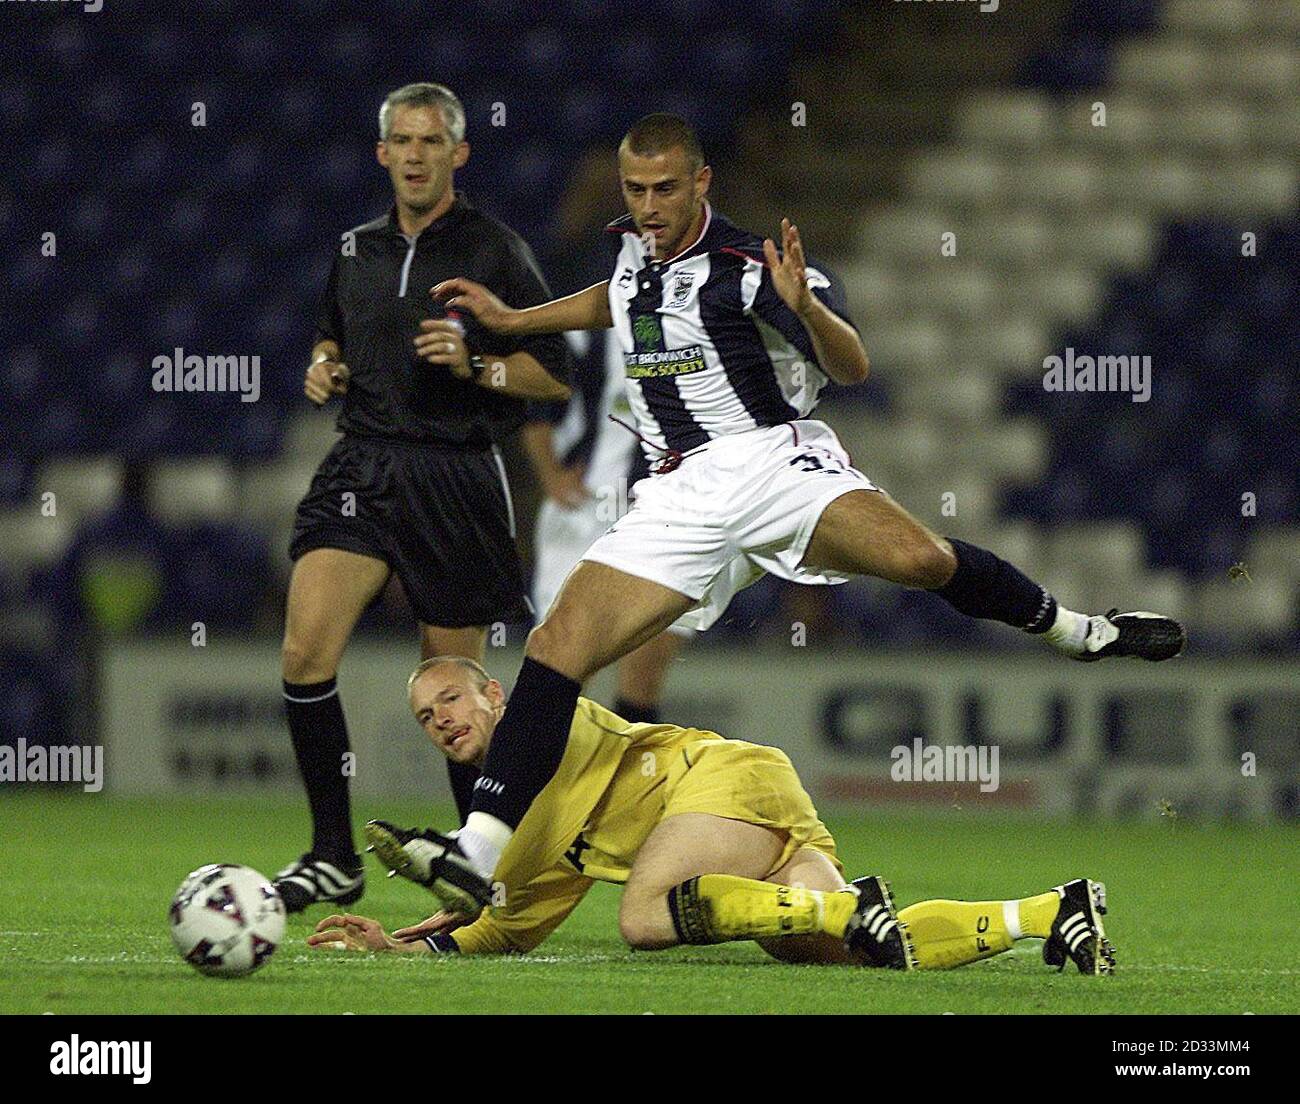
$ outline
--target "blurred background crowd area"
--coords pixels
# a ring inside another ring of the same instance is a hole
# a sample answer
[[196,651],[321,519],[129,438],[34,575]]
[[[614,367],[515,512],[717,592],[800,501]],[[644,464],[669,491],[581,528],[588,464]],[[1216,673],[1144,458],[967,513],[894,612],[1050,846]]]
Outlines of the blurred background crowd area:
[[[339,233],[386,210],[392,192],[373,155],[377,108],[387,91],[415,79],[448,83],[466,104],[472,156],[457,185],[530,241],[557,295],[601,279],[600,226],[621,212],[612,151],[629,123],[648,110],[675,110],[696,124],[715,172],[714,205],[744,227],[773,232],[784,214],[796,219],[812,253],[841,274],[874,366],[868,386],[827,389],[822,409],[864,470],[934,529],[991,546],[1079,609],[1154,608],[1186,619],[1199,654],[1292,653],[1300,644],[1300,410],[1297,180],[1300,164],[1300,4],[1285,0],[1006,0],[987,13],[976,2],[753,0],[743,5],[585,0],[466,0],[455,5],[376,2],[354,12],[309,0],[282,12],[221,0],[195,8],[144,2],[90,13],[73,4],[5,5],[6,67],[0,110],[9,167],[0,190],[0,222],[8,245],[0,395],[0,730],[47,743],[84,734],[99,642],[122,635],[280,632],[293,508],[333,438],[333,411],[311,408],[300,391],[316,305]],[[743,593],[701,647],[788,637],[792,621],[806,624],[809,644],[1020,649],[1019,634],[967,622],[925,595],[863,580],[833,589],[760,584]],[[188,353],[261,356],[261,396],[154,393],[151,360],[180,346]],[[1043,358],[1066,351],[1152,357],[1152,396],[1046,392]],[[410,633],[410,614],[396,588],[367,615],[364,631]],[[521,517],[531,518],[538,495],[517,449],[508,458]],[[206,125],[192,126],[192,104],[205,104]],[[491,126],[493,104],[505,104],[505,126]]]

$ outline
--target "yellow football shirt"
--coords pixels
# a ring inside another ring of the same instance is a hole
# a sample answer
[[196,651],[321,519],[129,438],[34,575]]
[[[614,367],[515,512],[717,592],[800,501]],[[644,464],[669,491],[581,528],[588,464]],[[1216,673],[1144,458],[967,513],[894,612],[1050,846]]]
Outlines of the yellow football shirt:
[[505,849],[495,872],[494,903],[476,920],[452,933],[462,953],[526,952],[541,943],[572,912],[594,880],[624,884],[643,841],[666,816],[682,812],[702,812],[764,825],[787,832],[789,840],[775,871],[801,846],[816,847],[837,863],[833,840],[819,819],[788,758],[779,749],[723,738],[713,732],[667,724],[630,723],[589,699],[579,698],[566,750],[556,775],[537,797]]

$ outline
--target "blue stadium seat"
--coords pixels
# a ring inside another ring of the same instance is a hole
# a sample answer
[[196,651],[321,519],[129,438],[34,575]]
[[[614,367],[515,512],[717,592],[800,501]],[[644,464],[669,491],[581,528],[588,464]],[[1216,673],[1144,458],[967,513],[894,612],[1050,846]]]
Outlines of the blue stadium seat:
[[[284,411],[290,404],[271,397],[239,409],[232,405],[227,414],[222,435],[223,454],[236,463],[247,463],[269,460],[281,451],[284,433]],[[300,393],[293,397],[296,406]],[[299,389],[301,381],[295,381]]]
[[530,79],[539,83],[548,83],[561,80],[568,76],[573,63],[570,47],[563,31],[550,25],[531,28],[525,35],[522,42],[522,61],[527,70]]
[[1104,39],[1095,37],[1082,37],[1069,40],[1047,49],[1031,58],[1022,77],[1022,83],[1058,94],[1080,91],[1101,86],[1107,80],[1112,54]]
[[241,25],[232,32],[228,46],[228,71],[232,69],[252,75],[260,75],[272,67],[278,55],[277,45],[268,28],[256,23]]
[[35,110],[39,86],[32,82],[10,82],[0,89],[0,133],[18,135],[23,132]]
[[557,113],[557,122],[560,132],[571,136],[575,142],[582,143],[588,142],[600,135],[609,127],[606,95],[596,86],[589,84],[579,84],[571,88],[564,94]]
[[[1202,575],[1218,572],[1245,546],[1239,512],[1243,490],[1256,493],[1259,523],[1293,522],[1300,492],[1296,463],[1300,397],[1292,359],[1300,337],[1293,329],[1297,289],[1284,247],[1296,240],[1295,219],[1262,229],[1259,239],[1269,247],[1257,261],[1240,257],[1241,227],[1205,220],[1168,225],[1155,262],[1148,271],[1115,280],[1106,310],[1092,329],[1064,336],[1080,352],[1150,351],[1153,358],[1153,402],[1140,413],[1116,414],[1117,396],[1053,394],[1049,403],[1035,380],[1008,387],[1007,409],[1049,413],[1056,438],[1048,480],[1038,487],[1012,489],[1004,498],[1005,511],[1047,524],[1087,514],[1134,517],[1146,526],[1151,563]],[[1087,492],[1088,482],[1114,497],[1105,503]],[[1153,474],[1137,488],[1132,473],[1143,468]],[[1070,458],[1077,455],[1090,458],[1091,476]],[[1242,472],[1252,473],[1245,487]]]
[[174,19],[162,23],[152,22],[142,27],[140,34],[129,49],[127,64],[112,66],[115,71],[154,73],[158,72],[191,73],[198,69],[205,47],[212,44]]
[[1152,30],[1158,23],[1160,0],[1076,0],[1062,28],[1065,34],[1087,33],[1107,38],[1131,33]]
[[[130,35],[105,34],[75,19],[58,20],[30,38],[25,79],[0,88],[0,129],[11,149],[14,203],[0,202],[0,225],[17,240],[36,240],[45,228],[59,230],[59,263],[27,253],[10,259],[7,322],[18,323],[0,367],[0,433],[17,447],[0,458],[0,503],[27,501],[37,460],[114,451],[131,460],[213,454],[251,465],[279,455],[288,411],[302,409],[301,371],[328,262],[339,233],[388,209],[388,184],[371,151],[382,94],[409,80],[432,79],[452,85],[465,99],[475,157],[459,179],[476,201],[523,232],[546,264],[555,204],[586,142],[615,142],[633,118],[653,109],[675,110],[693,120],[710,149],[723,149],[738,120],[735,103],[752,102],[781,83],[791,41],[815,34],[844,4],[809,0],[756,0],[742,10],[675,0],[558,0],[543,23],[521,35],[517,28],[537,16],[530,0],[469,0],[453,12],[382,0],[339,23],[330,0],[302,0],[290,15],[247,0],[224,0],[182,19],[166,0],[138,0],[140,23]],[[75,576],[80,549],[128,545],[166,570],[171,590],[146,623],[158,627],[182,612],[177,594],[253,612],[268,578],[266,548],[230,527],[202,535],[168,533],[127,509],[82,532],[65,562],[24,582],[33,601],[73,625],[85,617]],[[179,346],[191,353],[259,354],[263,360],[260,402],[243,405],[235,395],[154,393],[152,359]],[[55,201],[49,180],[94,179],[68,206]],[[780,616],[780,587],[745,593],[756,612]],[[51,707],[20,689],[10,703],[25,723]],[[700,75],[691,82],[664,81],[664,64]],[[507,106],[507,127],[490,127],[492,103]],[[207,107],[207,127],[190,126],[194,101]],[[79,116],[67,111],[67,88],[79,89]],[[510,50],[510,64],[483,65]],[[86,387],[88,363],[96,370],[95,387]]]
[[[18,455],[6,454],[0,456],[0,506],[16,506],[28,499],[32,489],[31,485],[35,466],[26,458]],[[10,426],[10,431],[17,432],[18,426]]]
[[270,571],[269,549],[263,537],[246,529],[230,526],[200,525],[173,534],[174,550],[171,560],[175,568],[170,577],[165,602],[165,616],[182,625],[199,619],[208,624],[246,626],[254,623],[261,611],[262,581]]

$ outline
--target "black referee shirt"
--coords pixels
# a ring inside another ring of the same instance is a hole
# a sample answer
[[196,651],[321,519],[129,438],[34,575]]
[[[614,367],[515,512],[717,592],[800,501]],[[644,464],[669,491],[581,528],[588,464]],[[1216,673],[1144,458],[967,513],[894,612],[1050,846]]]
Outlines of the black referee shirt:
[[[401,232],[394,207],[387,215],[351,230],[335,257],[318,320],[315,341],[336,340],[351,374],[336,425],[342,433],[454,448],[485,448],[516,429],[524,421],[526,402],[455,377],[446,365],[433,365],[418,358],[412,345],[421,321],[446,314],[428,290],[442,280],[461,275],[483,284],[514,308],[547,302],[552,296],[528,246],[513,230],[475,208],[459,191],[450,210],[411,240]],[[489,358],[521,351],[531,354],[554,378],[567,383],[568,359],[563,335],[540,335],[517,339],[495,335],[466,314],[461,318],[470,352]]]

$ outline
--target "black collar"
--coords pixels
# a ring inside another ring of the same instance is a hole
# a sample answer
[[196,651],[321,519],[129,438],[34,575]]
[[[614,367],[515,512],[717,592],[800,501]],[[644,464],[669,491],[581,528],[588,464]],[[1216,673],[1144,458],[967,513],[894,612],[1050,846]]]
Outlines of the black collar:
[[[417,237],[417,241],[427,236],[432,237],[449,227],[456,225],[475,209],[467,196],[457,189],[454,193],[453,203],[444,214],[424,228]],[[390,207],[387,226],[392,233],[405,239],[398,217],[396,203]]]

